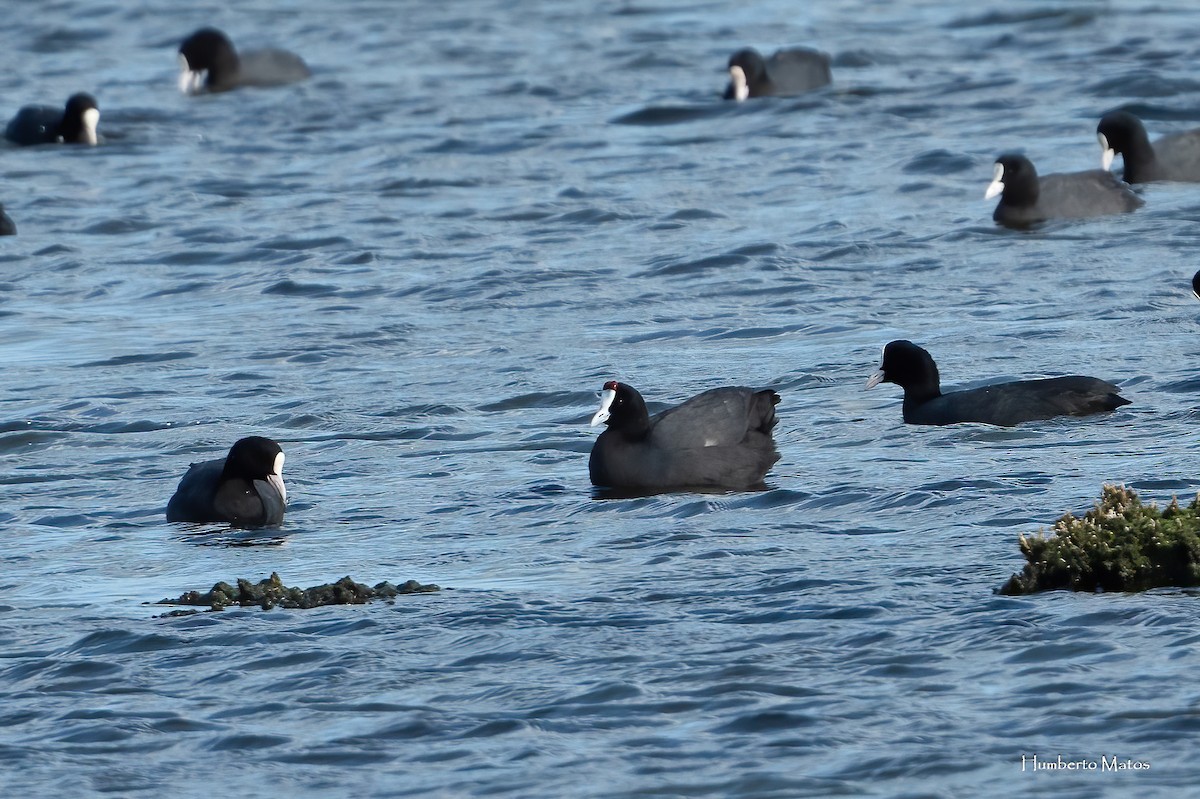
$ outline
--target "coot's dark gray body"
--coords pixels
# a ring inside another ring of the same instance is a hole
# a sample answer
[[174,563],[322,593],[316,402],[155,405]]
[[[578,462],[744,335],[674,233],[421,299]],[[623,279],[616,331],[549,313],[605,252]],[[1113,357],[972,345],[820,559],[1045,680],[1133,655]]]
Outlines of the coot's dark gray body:
[[792,95],[807,92],[830,84],[832,80],[829,55],[811,48],[793,48],[778,51],[768,59],[764,59],[754,48],[746,48],[731,55],[728,66],[732,78],[724,94],[726,100],[776,95]]
[[282,523],[286,506],[286,491],[282,479],[283,454],[277,443],[262,437],[248,437],[235,443],[226,457],[192,464],[180,482],[167,507],[166,518],[172,522],[225,522],[238,527],[276,526]]
[[3,205],[0,205],[0,235],[15,235],[17,231],[15,224],[11,218],[4,212]]
[[1200,182],[1200,129],[1165,136],[1151,143],[1142,122],[1135,115],[1122,111],[1116,111],[1105,115],[1098,124],[1097,135],[1103,151],[1102,164],[1106,171],[1117,154],[1122,155],[1124,164],[1123,177],[1126,182],[1132,184],[1160,181]]
[[885,348],[881,368],[868,380],[867,389],[881,382],[892,382],[904,388],[903,419],[907,424],[943,425],[967,422],[977,422],[1003,426],[1013,426],[1025,422],[1064,416],[1081,416],[1110,411],[1131,402],[1119,395],[1119,387],[1101,379],[1078,375],[1011,382],[942,394],[936,364],[926,350],[906,340],[890,342]]
[[997,159],[994,179],[985,194],[988,199],[1000,194],[1001,198],[993,214],[994,221],[1004,226],[1023,227],[1054,219],[1078,219],[1131,212],[1144,204],[1130,187],[1107,171],[1095,170],[1073,173],[1058,173],[1039,177],[1032,163],[1021,155],[1004,155]]
[[641,395],[633,388],[612,380],[604,386],[602,409],[594,416],[593,425],[606,422],[608,427],[594,443],[589,462],[590,481],[599,486],[658,490],[675,488],[706,487],[741,489],[760,485],[769,468],[780,458],[771,435],[776,422],[774,407],[780,399],[774,391],[735,387],[720,388],[707,391],[650,418]]

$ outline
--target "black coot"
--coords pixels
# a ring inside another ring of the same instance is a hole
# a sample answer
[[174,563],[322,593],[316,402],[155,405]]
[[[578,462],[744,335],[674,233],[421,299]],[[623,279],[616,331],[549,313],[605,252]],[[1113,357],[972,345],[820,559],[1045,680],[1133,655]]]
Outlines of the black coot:
[[1012,426],[1025,422],[1063,416],[1081,416],[1113,410],[1131,402],[1119,395],[1119,387],[1104,380],[1079,375],[1011,382],[942,394],[936,364],[927,351],[907,340],[897,340],[885,345],[880,369],[871,376],[866,385],[867,390],[882,382],[896,383],[904,389],[903,418],[907,424],[941,425],[969,422],[978,422],[1002,426]]
[[810,48],[795,48],[778,51],[768,59],[764,59],[754,48],[745,48],[733,54],[728,63],[730,81],[724,94],[726,100],[742,100],[752,97],[775,95],[794,95],[831,84],[830,56]]
[[999,157],[995,163],[994,179],[985,192],[985,200],[1002,195],[993,215],[995,222],[1010,227],[1024,227],[1048,220],[1084,218],[1131,212],[1144,203],[1127,185],[1105,170],[1052,174],[1039,177],[1032,163],[1025,156],[1009,154]]
[[23,146],[51,143],[83,144],[94,145],[98,143],[97,127],[100,113],[95,98],[85,93],[76,93],[69,98],[64,109],[45,106],[24,106],[6,126],[5,137],[10,141]]
[[607,423],[607,429],[597,438],[590,455],[589,470],[592,483],[598,486],[655,490],[710,487],[741,489],[759,486],[768,470],[779,458],[771,432],[776,423],[775,407],[780,398],[774,391],[735,387],[718,388],[704,392],[679,405],[650,417],[643,398],[633,387],[611,380],[603,386],[601,406],[590,424]]
[[3,205],[0,203],[0,235],[15,235],[17,231],[15,224],[11,218],[4,212]]
[[253,436],[241,439],[234,444],[226,457],[192,464],[180,482],[167,507],[166,518],[172,522],[225,522],[238,527],[276,526],[282,522],[287,501],[286,490],[282,477],[284,455],[279,445],[268,437]]
[[1116,111],[1105,115],[1098,124],[1097,134],[1102,150],[1102,165],[1105,170],[1109,169],[1116,155],[1121,153],[1124,163],[1123,179],[1128,183],[1135,184],[1156,181],[1175,181],[1200,182],[1200,129],[1166,136],[1151,144],[1142,122],[1135,115],[1122,111]]
[[181,72],[179,82],[180,90],[187,94],[228,91],[240,87],[268,87],[298,82],[310,77],[311,73],[304,61],[298,56],[288,51],[272,48],[248,51],[239,55],[226,35],[215,28],[206,27],[198,30],[184,40],[179,49]]

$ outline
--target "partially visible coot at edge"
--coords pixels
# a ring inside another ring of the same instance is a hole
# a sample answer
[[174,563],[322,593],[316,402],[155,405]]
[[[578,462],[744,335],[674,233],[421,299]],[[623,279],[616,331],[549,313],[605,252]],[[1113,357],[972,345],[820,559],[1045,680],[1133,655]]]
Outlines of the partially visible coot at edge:
[[1114,111],[1103,116],[1097,127],[1097,135],[1102,151],[1102,168],[1108,170],[1118,154],[1122,155],[1124,164],[1123,177],[1127,183],[1134,184],[1157,181],[1200,182],[1200,129],[1164,136],[1151,144],[1143,123],[1133,114],[1123,111]]
[[885,346],[880,369],[871,375],[864,388],[869,389],[884,381],[900,385],[904,391],[902,414],[905,423],[919,425],[944,425],[968,422],[976,422],[1002,426],[1012,426],[1025,422],[1064,416],[1082,416],[1114,410],[1131,402],[1119,395],[1120,387],[1101,379],[1079,375],[1009,382],[943,394],[940,389],[940,378],[935,362],[926,350],[908,340],[895,340]]
[[985,192],[985,199],[1002,196],[993,214],[994,221],[1004,226],[1020,228],[1051,220],[1087,218],[1131,212],[1144,204],[1128,185],[1107,171],[1095,170],[1072,173],[1058,173],[1039,177],[1032,163],[1024,155],[1006,154],[996,159],[993,180]]
[[68,99],[64,108],[45,106],[24,106],[8,123],[5,130],[6,139],[18,145],[25,146],[54,143],[95,145],[99,142],[97,128],[100,114],[95,97],[86,93],[76,93]]
[[17,231],[14,221],[5,213],[2,203],[0,205],[0,236],[9,235],[15,235]]
[[1192,290],[1194,295],[1200,300],[1200,271],[1198,271],[1193,275],[1192,282]]
[[169,522],[226,522],[237,527],[254,527],[281,525],[287,503],[286,490],[282,477],[284,455],[279,445],[271,439],[259,436],[251,436],[236,441],[226,457],[192,464],[180,482],[167,507],[166,517]]
[[650,417],[640,392],[615,380],[604,383],[600,408],[591,421],[592,427],[604,422],[607,426],[594,443],[588,463],[592,484],[611,489],[634,489],[652,491],[695,488],[746,489],[760,486],[768,470],[779,458],[771,432],[776,423],[775,406],[780,398],[773,390],[758,390],[742,387],[727,387],[708,390],[676,406]]
[[810,91],[830,84],[832,80],[829,55],[811,48],[780,49],[767,60],[753,48],[744,48],[731,55],[728,64],[730,80],[724,94],[724,99],[741,101],[751,97],[794,95]]
[[178,88],[186,94],[227,91],[242,87],[273,87],[303,81],[312,75],[306,63],[298,55],[282,49],[269,48],[246,51],[240,54],[235,49],[230,39],[221,31],[207,26],[196,31],[183,41],[179,50],[181,71]]

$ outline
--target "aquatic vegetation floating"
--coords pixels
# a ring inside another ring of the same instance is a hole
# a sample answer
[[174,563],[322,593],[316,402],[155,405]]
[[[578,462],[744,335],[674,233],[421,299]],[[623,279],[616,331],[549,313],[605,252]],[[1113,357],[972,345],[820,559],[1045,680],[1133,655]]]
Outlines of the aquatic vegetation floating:
[[[174,599],[164,599],[155,604],[206,606],[212,610],[221,610],[229,606],[259,606],[265,610],[276,607],[305,609],[334,604],[363,604],[374,599],[391,599],[402,594],[425,593],[439,591],[439,586],[421,584],[414,580],[409,580],[398,586],[386,581],[372,587],[355,581],[347,575],[333,584],[325,584],[305,589],[285,586],[274,571],[269,577],[255,584],[246,579],[237,579],[234,585],[219,581],[207,592],[189,591]],[[179,611],[185,613],[196,611]]]
[[1053,535],[1020,536],[1020,548],[1027,561],[1021,573],[1013,575],[999,590],[1000,594],[1014,595],[1061,589],[1095,592],[1106,591],[1133,592],[1159,587],[1190,587],[1200,585],[1200,496],[1187,506],[1180,506],[1175,498],[1162,512],[1153,503],[1144,504],[1133,490],[1122,486],[1105,485],[1099,502],[1081,518],[1066,513],[1053,525]]

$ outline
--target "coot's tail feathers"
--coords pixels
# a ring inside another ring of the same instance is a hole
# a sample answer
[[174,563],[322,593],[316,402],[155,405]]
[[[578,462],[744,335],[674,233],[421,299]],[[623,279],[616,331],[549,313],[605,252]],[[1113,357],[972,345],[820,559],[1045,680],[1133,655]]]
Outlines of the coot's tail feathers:
[[1114,410],[1122,406],[1132,404],[1132,401],[1122,396],[1118,393],[1119,389],[1114,386],[1114,390],[1103,398],[1103,402],[1104,410]]
[[1120,395],[1120,387],[1107,381],[1095,378],[1079,377],[1061,378],[1063,385],[1069,389],[1060,396],[1059,401],[1067,415],[1082,416],[1111,411],[1125,405],[1131,404],[1132,401]]
[[779,404],[781,397],[773,390],[768,389],[755,392],[750,412],[751,416],[750,429],[759,431],[768,435],[777,423],[774,406]]
[[755,444],[753,464],[749,466],[746,477],[748,484],[760,484],[764,478],[766,473],[781,457],[773,439],[772,432],[778,421],[774,408],[780,401],[780,396],[773,390],[768,389],[755,392],[752,411],[756,423],[752,427],[761,437],[750,434],[747,439]]

